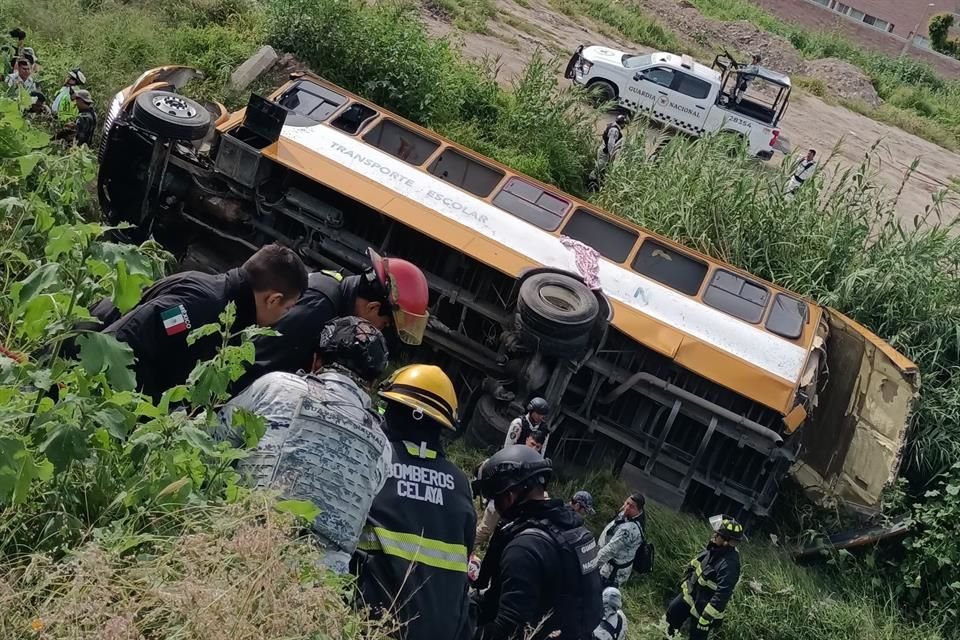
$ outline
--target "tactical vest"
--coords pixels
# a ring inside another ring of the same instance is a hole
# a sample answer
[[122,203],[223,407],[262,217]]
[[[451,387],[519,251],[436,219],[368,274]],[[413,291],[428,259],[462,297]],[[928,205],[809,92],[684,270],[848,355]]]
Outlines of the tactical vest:
[[349,396],[353,392],[336,381],[308,376],[310,392],[301,399],[288,428],[269,431],[260,446],[240,464],[253,476],[257,486],[280,490],[285,499],[310,500],[320,511],[310,527],[327,549],[328,565],[336,571],[344,572],[355,549],[370,508],[384,479],[380,460],[389,443],[380,426],[380,419],[363,406],[361,398]]
[[533,432],[538,431],[545,426],[543,423],[535,427],[529,420],[529,414],[524,413],[520,418],[521,431],[518,437],[516,444],[525,444],[527,439]]
[[469,611],[467,565],[476,526],[476,514],[468,479],[458,467],[425,443],[394,441],[393,445],[393,463],[386,483],[374,502],[358,548],[365,556],[359,563],[359,585],[363,601],[370,607],[390,610],[397,620],[407,623],[403,637],[407,640],[461,640],[469,630]]
[[[496,563],[508,544],[521,536],[529,535],[538,536],[549,541],[559,550],[561,559],[560,582],[550,588],[558,596],[550,608],[553,613],[534,636],[534,640],[546,638],[558,629],[561,633],[560,637],[567,640],[585,640],[590,638],[603,617],[601,594],[601,581],[598,569],[597,544],[593,535],[584,525],[564,531],[548,519],[531,519],[510,523],[502,529],[503,538],[497,546],[497,550],[490,549],[488,556],[496,552]],[[481,566],[480,584],[485,584],[488,570],[499,574],[499,568]]]

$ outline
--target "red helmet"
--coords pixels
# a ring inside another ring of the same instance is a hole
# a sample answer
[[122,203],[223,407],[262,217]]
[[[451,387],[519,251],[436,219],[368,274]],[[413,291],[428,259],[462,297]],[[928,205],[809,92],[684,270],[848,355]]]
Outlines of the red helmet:
[[397,334],[402,342],[413,345],[421,344],[428,320],[429,288],[425,275],[417,266],[403,259],[382,257],[369,247],[368,252],[374,272],[387,293],[387,299]]

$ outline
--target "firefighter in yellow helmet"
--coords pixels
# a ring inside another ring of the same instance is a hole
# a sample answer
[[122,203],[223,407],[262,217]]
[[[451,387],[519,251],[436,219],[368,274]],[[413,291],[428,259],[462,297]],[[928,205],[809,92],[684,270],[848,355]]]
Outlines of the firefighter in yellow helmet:
[[470,636],[467,567],[474,545],[476,514],[469,480],[457,466],[445,458],[441,445],[442,432],[456,430],[458,402],[452,382],[440,368],[432,365],[414,364],[397,370],[380,388],[380,397],[386,402],[385,431],[393,449],[393,459],[386,483],[372,505],[359,545],[355,564],[360,595],[373,614],[386,609],[405,626],[397,635],[406,640],[457,640]]

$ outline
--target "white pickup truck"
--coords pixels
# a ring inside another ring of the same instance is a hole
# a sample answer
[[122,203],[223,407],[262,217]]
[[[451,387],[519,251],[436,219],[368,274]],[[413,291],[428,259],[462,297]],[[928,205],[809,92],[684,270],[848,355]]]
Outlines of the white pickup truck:
[[768,161],[772,157],[780,134],[778,125],[787,107],[792,84],[786,75],[758,66],[741,66],[728,54],[717,56],[712,67],[695,62],[690,57],[661,52],[639,55],[598,46],[580,46],[569,61],[565,75],[575,83],[587,87],[602,101],[611,101],[631,112],[646,114],[653,120],[680,131],[697,137],[712,132],[730,132],[744,137],[751,155]]

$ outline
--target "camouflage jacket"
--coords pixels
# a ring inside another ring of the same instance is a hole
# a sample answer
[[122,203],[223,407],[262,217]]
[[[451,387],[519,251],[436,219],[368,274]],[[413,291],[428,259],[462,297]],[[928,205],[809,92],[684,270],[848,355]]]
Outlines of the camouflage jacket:
[[217,434],[238,444],[241,436],[229,425],[234,409],[243,408],[267,419],[268,430],[252,454],[240,463],[239,467],[255,487],[277,489],[287,499],[309,500],[321,511],[312,524],[312,531],[326,548],[325,563],[334,572],[346,573],[372,502],[385,483],[392,460],[392,449],[381,427],[382,421],[372,408],[369,396],[349,377],[335,370],[327,370],[315,375],[297,375],[284,372],[273,372],[259,378],[226,405],[221,413],[224,426]]
[[642,517],[631,520],[625,519],[622,513],[605,527],[598,541],[600,548],[598,552],[598,562],[602,578],[612,578],[612,582],[617,586],[623,585],[629,578],[632,572],[632,562],[640,546],[643,542]]

